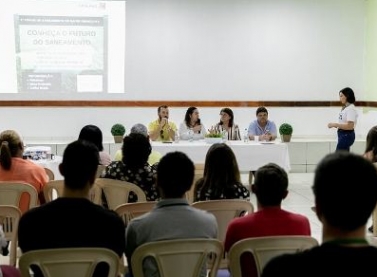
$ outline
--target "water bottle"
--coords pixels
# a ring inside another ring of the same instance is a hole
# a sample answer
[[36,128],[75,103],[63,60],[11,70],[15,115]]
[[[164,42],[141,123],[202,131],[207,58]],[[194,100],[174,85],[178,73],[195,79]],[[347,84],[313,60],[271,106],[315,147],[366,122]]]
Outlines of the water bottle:
[[245,128],[243,136],[243,139],[245,143],[248,143],[249,141],[248,131],[247,128]]
[[175,132],[174,141],[175,143],[179,143],[179,139],[180,140],[178,131]]

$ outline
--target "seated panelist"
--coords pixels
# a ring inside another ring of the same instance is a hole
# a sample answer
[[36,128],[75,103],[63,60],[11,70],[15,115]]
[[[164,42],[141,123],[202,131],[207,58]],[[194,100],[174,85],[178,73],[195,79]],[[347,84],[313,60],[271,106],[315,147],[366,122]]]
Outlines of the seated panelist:
[[197,108],[195,107],[189,107],[186,112],[184,121],[180,125],[179,131],[179,135],[182,140],[187,140],[192,139],[196,140],[200,139],[204,139],[205,133],[206,135],[206,130],[199,117],[199,112]]
[[169,118],[169,111],[168,106],[164,105],[159,107],[158,108],[158,119],[154,121],[151,122],[148,127],[149,135],[150,139],[153,141],[173,141],[175,137],[175,133],[177,130],[176,126],[174,122],[168,120]]

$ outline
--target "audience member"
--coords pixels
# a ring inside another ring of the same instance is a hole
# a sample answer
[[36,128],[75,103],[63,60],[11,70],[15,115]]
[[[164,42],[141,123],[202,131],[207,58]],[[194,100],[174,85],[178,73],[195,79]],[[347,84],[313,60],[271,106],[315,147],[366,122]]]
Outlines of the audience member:
[[[121,257],[125,249],[125,227],[123,221],[115,212],[107,210],[100,206],[93,203],[89,200],[89,192],[94,183],[99,160],[99,155],[97,147],[91,143],[83,140],[79,140],[69,144],[65,150],[63,156],[63,160],[59,167],[60,172],[64,177],[64,187],[63,196],[44,205],[33,209],[24,214],[21,218],[18,231],[19,245],[23,253],[25,253],[33,250],[76,247],[94,247],[107,248],[114,251]],[[94,276],[106,276],[107,267],[102,266],[98,266],[95,272]],[[41,272],[34,268],[35,276],[42,276]]]
[[328,123],[328,128],[337,128],[338,141],[336,151],[342,150],[346,151],[350,151],[350,148],[353,144],[355,140],[355,134],[354,130],[357,120],[358,115],[354,104],[356,100],[355,97],[354,92],[351,88],[347,87],[339,92],[340,101],[342,105],[341,111],[339,115],[338,123]]
[[[271,163],[259,168],[256,172],[255,182],[252,186],[252,190],[256,196],[258,208],[257,212],[235,219],[229,224],[226,235],[225,244],[225,251],[229,252],[230,248],[237,242],[247,238],[267,236],[294,235],[300,235],[311,236],[309,220],[304,216],[283,210],[281,204],[288,194],[288,175],[280,166]],[[245,257],[241,257],[242,272],[242,276],[257,276],[255,264],[249,262],[251,258]]]
[[248,190],[241,182],[240,172],[236,158],[231,148],[227,145],[223,143],[212,144],[207,153],[205,161],[203,177],[196,182],[194,192],[194,201],[216,200],[221,199],[249,199],[250,195]]
[[168,120],[169,118],[169,111],[168,106],[164,105],[159,107],[158,108],[158,119],[155,120],[150,123],[148,128],[149,134],[150,137],[152,141],[171,141],[175,139],[175,132],[177,132],[177,130],[176,126],[174,122]]
[[[48,177],[43,167],[40,166],[29,160],[23,160],[24,145],[18,133],[13,130],[5,130],[0,135],[0,181],[22,182],[27,183],[35,187],[39,196],[39,201],[41,204],[45,203],[43,192],[43,187],[48,181]],[[22,213],[27,212],[29,205],[29,195],[22,195],[20,201],[20,205],[19,207]]]
[[[133,219],[127,227],[126,236],[126,254],[130,271],[133,272],[130,267],[132,255],[137,247],[148,242],[176,239],[195,238],[217,238],[217,223],[215,217],[211,214],[201,210],[191,207],[186,200],[185,195],[192,185],[194,176],[194,164],[186,155],[180,152],[172,152],[167,154],[163,157],[158,165],[157,174],[157,186],[160,191],[162,198],[151,212],[143,216]],[[156,264],[150,261],[145,261],[145,276],[159,276]]]
[[300,253],[282,255],[270,261],[263,270],[262,277],[279,276],[369,276],[375,269],[374,262],[377,258],[377,248],[368,244],[366,237],[366,224],[377,202],[377,171],[371,163],[361,156],[343,151],[339,151],[328,155],[322,160],[316,168],[313,189],[317,216],[322,223],[322,245]]
[[86,140],[93,143],[98,149],[99,150],[100,160],[100,164],[102,165],[106,165],[110,164],[111,160],[111,159],[110,155],[106,152],[104,151],[103,142],[103,137],[102,132],[97,126],[93,125],[85,125],[81,130],[78,139],[82,140]]
[[256,111],[256,115],[257,119],[250,123],[248,130],[249,139],[254,140],[256,135],[260,141],[271,141],[276,139],[277,135],[277,130],[276,126],[274,122],[269,120],[268,117],[268,112],[266,108],[262,106],[263,107],[259,107]]
[[[122,149],[123,156],[122,161],[114,161],[108,165],[100,177],[113,179],[130,182],[140,187],[146,194],[147,201],[155,201],[159,199],[159,194],[155,186],[156,174],[156,169],[148,164],[148,158],[151,152],[151,145],[148,138],[145,135],[137,133],[132,133],[129,135],[124,137]],[[128,202],[137,202],[137,195],[130,191]]]
[[[373,126],[369,131],[366,138],[366,146],[365,151],[363,155],[366,159],[370,161],[377,167],[377,126]],[[373,233],[373,225],[369,227],[368,230],[369,231]]]
[[[149,139],[148,131],[146,126],[142,124],[138,123],[138,124],[133,125],[130,131],[130,134],[136,133],[141,134],[145,136]],[[148,158],[148,164],[151,165],[158,163],[162,156],[160,152],[154,151],[152,148],[151,153]],[[116,153],[114,159],[116,161],[121,161],[123,158],[122,149],[119,149]]]
[[206,130],[199,117],[199,112],[197,108],[195,107],[189,107],[186,112],[184,122],[183,121],[180,125],[179,132],[180,139],[185,140],[194,139],[192,140],[204,139],[205,133],[206,135]]
[[233,111],[229,108],[223,108],[220,112],[220,122],[215,125],[214,127],[209,130],[210,133],[214,132],[221,133],[225,133],[224,138],[228,140],[241,140],[241,138],[240,131],[238,125],[234,123],[234,116]]

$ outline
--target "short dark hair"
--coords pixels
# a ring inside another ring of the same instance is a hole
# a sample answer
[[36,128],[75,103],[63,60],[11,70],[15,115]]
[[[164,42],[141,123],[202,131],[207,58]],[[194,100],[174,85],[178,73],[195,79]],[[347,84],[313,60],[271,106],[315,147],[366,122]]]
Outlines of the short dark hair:
[[354,92],[351,88],[347,87],[339,91],[339,95],[341,93],[346,97],[347,101],[347,102],[352,104],[355,103],[356,99],[355,98]]
[[134,169],[138,169],[144,166],[147,162],[149,156],[151,152],[151,145],[148,137],[142,134],[138,133],[132,133],[124,137],[123,141],[122,152],[123,156],[122,160],[124,164],[125,164],[129,167]]
[[377,170],[371,162],[359,155],[343,151],[338,151],[324,157],[316,168],[313,188],[318,218],[324,217],[329,225],[347,231],[352,231],[366,224],[377,202]]
[[68,145],[64,151],[63,156],[61,167],[62,174],[64,177],[64,183],[68,188],[78,190],[82,189],[86,186],[88,182],[93,183],[95,179],[96,173],[99,163],[99,152],[97,147],[92,143],[88,141],[84,140],[76,140]]
[[99,151],[103,151],[103,137],[102,132],[99,127],[98,127],[94,125],[85,125],[81,130],[78,139],[85,140],[86,140],[95,144]]
[[176,151],[168,153],[162,158],[158,164],[157,171],[157,187],[162,190],[163,195],[167,198],[179,198],[183,196],[191,187],[193,183],[194,177],[194,170],[195,170],[193,162],[189,159],[187,155],[181,152]]
[[268,113],[267,109],[263,106],[259,107],[258,107],[256,111],[256,115],[259,115],[257,114],[264,112],[262,113],[267,113],[268,115]]
[[275,206],[280,205],[283,199],[286,195],[286,192],[288,188],[288,176],[286,172],[283,168],[278,165],[273,163],[269,163],[261,167],[257,170],[255,174],[254,191],[259,202],[264,206]]
[[365,153],[372,151],[373,155],[373,159],[372,162],[377,162],[377,126],[373,126],[369,131],[366,138],[366,146]]
[[166,105],[162,105],[158,107],[158,114],[160,112],[162,108],[166,109],[169,107]]

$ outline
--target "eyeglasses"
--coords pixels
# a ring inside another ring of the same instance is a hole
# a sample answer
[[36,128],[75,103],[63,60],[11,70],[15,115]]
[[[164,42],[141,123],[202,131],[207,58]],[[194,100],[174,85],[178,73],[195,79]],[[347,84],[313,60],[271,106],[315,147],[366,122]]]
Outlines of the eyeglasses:
[[163,130],[160,130],[160,133],[161,139],[164,139]]

